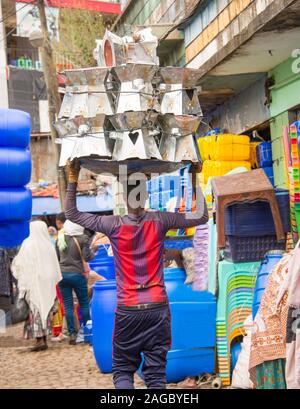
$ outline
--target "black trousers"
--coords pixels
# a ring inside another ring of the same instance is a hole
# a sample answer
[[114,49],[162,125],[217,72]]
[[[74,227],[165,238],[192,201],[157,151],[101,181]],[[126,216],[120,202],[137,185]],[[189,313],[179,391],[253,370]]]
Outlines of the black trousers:
[[114,384],[116,389],[134,389],[134,374],[140,366],[142,359],[141,353],[143,353],[144,359],[142,370],[146,386],[151,389],[164,389],[166,386],[166,363],[167,353],[170,349],[171,345],[171,320],[169,306],[167,305],[144,310],[117,310],[115,316],[115,327],[113,343],[113,376]]

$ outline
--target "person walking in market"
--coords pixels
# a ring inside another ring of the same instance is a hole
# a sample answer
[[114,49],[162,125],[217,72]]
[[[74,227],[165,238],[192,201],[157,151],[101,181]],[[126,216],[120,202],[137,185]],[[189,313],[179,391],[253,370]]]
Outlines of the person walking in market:
[[147,196],[146,181],[142,179],[136,181],[136,185],[132,185],[129,181],[123,183],[128,211],[128,215],[122,216],[100,216],[78,211],[76,204],[76,190],[80,167],[78,161],[74,161],[72,165],[68,162],[67,169],[69,183],[67,190],[65,211],[67,218],[87,228],[103,233],[110,239],[114,256],[116,275],[117,297],[117,307],[115,315],[115,327],[113,341],[113,380],[116,389],[134,389],[134,374],[141,365],[143,352],[144,361],[142,370],[145,382],[149,389],[162,389],[166,387],[166,358],[171,346],[171,317],[164,280],[163,263],[164,237],[169,229],[186,228],[206,223],[208,219],[208,213],[205,200],[198,183],[196,185],[197,211],[193,214],[162,212],[146,212],[144,208]]
[[5,325],[11,325],[11,308],[13,301],[13,278],[11,272],[11,263],[13,259],[16,255],[18,251],[18,248],[10,248],[6,249],[4,248],[0,248],[0,312],[4,310],[5,318]]
[[49,237],[47,226],[45,222],[37,220],[30,223],[30,235],[23,243],[17,255],[14,259],[12,265],[12,272],[17,281],[20,299],[25,299],[29,308],[29,315],[25,323],[24,330],[24,337],[27,339],[36,338],[36,344],[32,349],[33,352],[43,351],[47,349],[47,335],[51,334],[52,330],[52,316],[56,306],[56,285],[62,278],[60,268],[55,249]]
[[75,325],[73,290],[75,293],[79,303],[82,317],[83,325],[90,319],[90,311],[88,293],[87,281],[89,270],[88,261],[92,260],[94,254],[90,247],[91,237],[85,234],[83,227],[67,219],[58,236],[56,247],[62,273],[63,279],[58,286],[63,299],[64,309],[70,339],[69,342],[72,346],[76,344],[77,332]]

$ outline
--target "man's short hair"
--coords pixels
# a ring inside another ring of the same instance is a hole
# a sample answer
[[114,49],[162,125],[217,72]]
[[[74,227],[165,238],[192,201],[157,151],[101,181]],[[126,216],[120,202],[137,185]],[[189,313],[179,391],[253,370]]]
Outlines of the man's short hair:
[[65,223],[66,220],[65,213],[63,212],[60,213],[56,215],[56,220],[61,221],[59,222]]

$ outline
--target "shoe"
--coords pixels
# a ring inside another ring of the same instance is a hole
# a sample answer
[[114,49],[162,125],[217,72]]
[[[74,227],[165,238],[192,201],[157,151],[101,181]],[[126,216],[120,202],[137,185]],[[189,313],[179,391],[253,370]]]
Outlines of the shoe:
[[76,340],[76,344],[83,343],[84,341],[84,331],[83,326],[79,329]]
[[74,333],[70,335],[69,342],[70,345],[76,345],[77,334],[75,333]]
[[43,351],[48,349],[48,345],[47,344],[43,344],[41,345],[36,345],[32,348],[31,349],[30,351],[32,352],[36,352]]
[[53,337],[52,336],[51,341],[54,342],[60,342],[68,338],[69,337],[65,335],[61,333],[62,334],[57,335],[59,336]]

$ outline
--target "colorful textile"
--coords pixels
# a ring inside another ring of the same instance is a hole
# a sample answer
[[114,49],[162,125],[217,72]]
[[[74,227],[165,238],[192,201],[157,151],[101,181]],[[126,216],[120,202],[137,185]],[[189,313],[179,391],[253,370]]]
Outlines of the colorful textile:
[[11,285],[10,266],[10,261],[6,250],[2,248],[0,248],[0,296],[10,296],[11,292]]
[[288,298],[287,302],[288,306],[288,318],[286,328],[286,380],[288,389],[300,389],[300,240],[296,246],[289,267],[289,273],[285,284],[288,292]]
[[261,364],[256,367],[256,389],[286,389],[285,374],[285,359],[278,359],[271,361],[267,361]]
[[195,228],[195,234],[193,242],[194,247],[195,251],[195,279],[193,282],[193,289],[200,291],[206,291],[208,287],[208,280],[209,258],[208,254],[209,242],[209,237],[208,224],[203,224]]
[[256,373],[255,368],[260,365],[268,361],[273,361],[281,358],[285,360],[286,352],[286,328],[288,307],[287,302],[287,292],[283,294],[278,303],[278,297],[288,272],[288,265],[291,258],[291,254],[286,254],[275,266],[269,274],[267,284],[264,293],[262,297],[260,306],[255,318],[253,327],[249,368],[251,381],[256,385]]
[[56,285],[62,278],[60,268],[55,249],[50,239],[46,223],[38,220],[30,223],[30,235],[23,243],[17,255],[14,259],[12,265],[12,271],[14,276],[18,281],[18,288],[21,299],[26,295],[26,300],[34,313],[34,317],[39,315],[44,329],[46,329],[50,311],[54,304],[56,297]]
[[29,316],[25,322],[24,327],[24,338],[27,339],[41,338],[45,336],[50,335],[52,332],[52,322],[53,310],[52,308],[46,320],[46,326],[44,322],[43,323],[39,312],[34,308],[30,309]]
[[203,195],[198,194],[197,214],[193,215],[165,212],[144,212],[139,216],[130,215],[124,216],[102,216],[79,212],[76,206],[76,184],[69,184],[67,190],[66,217],[74,222],[92,230],[104,233],[110,240],[113,250],[115,266],[118,305],[128,306],[156,302],[164,302],[168,299],[164,283],[163,264],[164,239],[168,230],[172,228],[185,228],[208,222],[207,209]]

